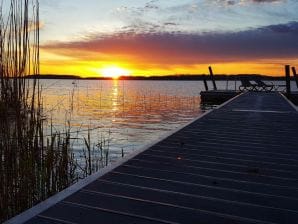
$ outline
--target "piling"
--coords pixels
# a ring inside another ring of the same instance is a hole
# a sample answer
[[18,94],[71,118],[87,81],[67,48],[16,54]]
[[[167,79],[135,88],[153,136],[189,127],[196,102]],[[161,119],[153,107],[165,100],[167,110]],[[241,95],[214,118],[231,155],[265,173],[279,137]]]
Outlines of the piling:
[[290,77],[290,65],[286,65],[285,67],[286,83],[286,92],[287,96],[290,96],[291,94]]
[[292,67],[293,76],[294,76],[297,88],[298,88],[298,77],[296,72],[296,68],[294,67]]
[[209,90],[207,81],[205,77],[204,76],[203,80],[205,88],[205,91],[208,91]]
[[209,68],[210,77],[212,81],[213,85],[213,89],[216,90],[217,90],[217,87],[215,82],[213,73],[212,68],[210,65]]

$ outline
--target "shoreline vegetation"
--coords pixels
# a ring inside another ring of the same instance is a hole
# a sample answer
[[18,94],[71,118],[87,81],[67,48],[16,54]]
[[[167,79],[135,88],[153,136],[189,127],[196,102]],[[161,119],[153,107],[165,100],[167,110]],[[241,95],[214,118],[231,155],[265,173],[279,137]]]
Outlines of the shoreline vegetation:
[[[154,76],[149,76],[151,77],[143,76],[121,76],[117,79],[120,80],[173,80],[185,80],[183,81],[191,80],[189,81],[195,80],[202,81],[205,79],[209,80],[210,76],[205,74],[192,74],[194,75],[187,74],[183,74],[181,75],[176,75]],[[215,81],[216,80],[239,80],[244,77],[251,78],[258,77],[264,80],[275,80],[280,81],[285,80],[285,76],[272,76],[257,74],[233,74],[229,75],[225,74],[218,74],[214,76]],[[91,80],[113,80],[113,78],[111,77],[82,77],[77,75],[49,74],[44,74],[40,75],[29,75],[24,78],[31,79],[37,78],[40,79],[70,79]],[[291,77],[292,80],[294,80],[294,77]]]
[[[68,187],[79,180],[97,171],[108,163],[109,153],[108,141],[104,139],[96,143],[90,142],[90,129],[84,140],[85,144],[82,148],[84,161],[79,163],[75,157],[72,147],[72,140],[70,120],[65,121],[64,133],[55,131],[51,123],[51,119],[45,116],[42,93],[42,88],[39,82],[40,65],[39,58],[39,31],[40,27],[39,16],[39,0],[7,0],[4,5],[0,4],[0,181],[0,223],[18,214]],[[50,124],[51,128],[49,136],[45,131],[45,126]],[[25,79],[30,75],[30,79]]]

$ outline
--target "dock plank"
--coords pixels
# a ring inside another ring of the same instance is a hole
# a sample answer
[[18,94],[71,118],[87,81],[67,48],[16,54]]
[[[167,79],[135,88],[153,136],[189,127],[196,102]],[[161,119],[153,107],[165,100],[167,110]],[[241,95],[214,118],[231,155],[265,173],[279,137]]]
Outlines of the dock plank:
[[35,217],[25,223],[48,223],[144,223],[212,223],[216,224],[233,223],[297,223],[298,216],[298,113],[279,93],[258,93],[250,92],[236,98],[222,107],[216,109],[143,152]]

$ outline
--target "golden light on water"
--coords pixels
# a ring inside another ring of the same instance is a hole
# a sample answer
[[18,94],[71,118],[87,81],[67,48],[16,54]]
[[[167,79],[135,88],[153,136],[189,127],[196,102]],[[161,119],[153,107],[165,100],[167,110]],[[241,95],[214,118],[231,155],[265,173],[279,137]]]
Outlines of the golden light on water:
[[118,79],[121,76],[128,76],[130,75],[130,71],[126,69],[121,68],[116,66],[111,66],[113,67],[106,67],[101,69],[100,71],[101,75],[105,77],[109,77],[114,79]]

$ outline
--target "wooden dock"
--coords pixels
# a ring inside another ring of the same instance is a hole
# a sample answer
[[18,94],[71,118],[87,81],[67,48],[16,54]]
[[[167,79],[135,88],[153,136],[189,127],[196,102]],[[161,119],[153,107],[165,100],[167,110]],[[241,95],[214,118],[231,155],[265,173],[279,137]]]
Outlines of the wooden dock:
[[240,91],[226,90],[211,90],[209,91],[201,91],[200,95],[201,99],[201,104],[208,105],[219,105],[233,98],[241,93]]
[[[288,223],[298,223],[298,114],[294,107],[283,97],[277,93],[268,93],[252,92],[241,95],[219,108],[214,110],[160,142],[154,145],[56,204],[27,221],[28,224],[39,223],[44,224],[101,223],[108,224],[113,223],[130,224],[165,223],[169,224],[184,223],[197,224],[204,223],[209,224]],[[8,223],[18,223],[22,221],[20,217]],[[29,213],[34,214],[34,208]]]

